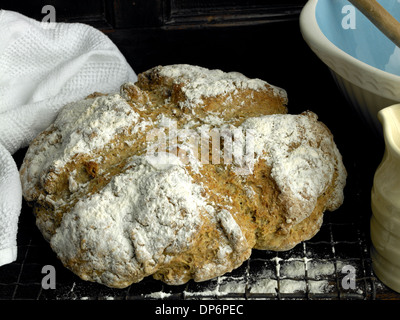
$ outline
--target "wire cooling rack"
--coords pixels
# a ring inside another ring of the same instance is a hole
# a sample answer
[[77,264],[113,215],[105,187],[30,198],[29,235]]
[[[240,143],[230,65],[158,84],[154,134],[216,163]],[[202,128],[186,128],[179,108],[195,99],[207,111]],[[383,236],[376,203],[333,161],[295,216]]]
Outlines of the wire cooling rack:
[[[324,222],[318,234],[311,239],[300,244],[291,250],[283,252],[264,251],[254,250],[250,258],[242,266],[228,274],[208,281],[197,283],[191,281],[184,285],[170,286],[149,277],[124,289],[114,289],[95,283],[84,281],[62,266],[37,228],[31,208],[24,202],[19,221],[18,238],[18,257],[16,262],[0,267],[0,300],[133,300],[164,299],[185,300],[214,299],[239,299],[254,300],[258,299],[281,300],[355,300],[400,299],[398,294],[385,287],[373,273],[370,252],[369,220],[371,215],[369,201],[369,190],[364,185],[362,180],[350,165],[344,204],[335,212],[325,212]],[[42,284],[48,272],[42,268],[46,266],[53,266],[55,273],[55,289]]]
[[[62,266],[36,228],[30,209],[24,206],[20,219],[20,226],[18,240],[18,261],[0,268],[0,299],[56,299],[60,300],[69,299],[226,299],[369,299],[376,299],[377,293],[385,288],[373,274],[369,252],[369,242],[364,219],[352,220],[343,212],[326,213],[324,223],[319,233],[311,240],[301,243],[290,251],[282,252],[262,251],[254,250],[252,256],[242,266],[230,273],[212,280],[200,283],[191,282],[180,286],[168,286],[149,277],[125,289],[113,289],[94,283],[83,281]],[[47,265],[54,266],[56,289],[42,287],[42,281],[47,273],[42,268]]]

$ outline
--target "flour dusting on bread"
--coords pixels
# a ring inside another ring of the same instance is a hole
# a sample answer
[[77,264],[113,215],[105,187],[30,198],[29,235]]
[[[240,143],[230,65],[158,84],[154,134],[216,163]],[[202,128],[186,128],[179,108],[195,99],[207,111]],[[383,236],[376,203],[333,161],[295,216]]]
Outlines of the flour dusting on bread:
[[137,82],[123,84],[119,94],[94,94],[86,99],[65,106],[53,124],[30,144],[20,171],[24,197],[33,207],[38,227],[64,265],[85,280],[98,282],[108,286],[122,288],[150,276],[173,285],[182,284],[190,280],[203,281],[222,275],[238,267],[249,258],[253,249],[288,250],[319,232],[325,210],[335,210],[342,204],[346,172],[331,133],[310,111],[295,116],[287,113],[287,96],[285,91],[259,79],[250,79],[237,72],[226,72],[188,65],[157,66],[140,74]]

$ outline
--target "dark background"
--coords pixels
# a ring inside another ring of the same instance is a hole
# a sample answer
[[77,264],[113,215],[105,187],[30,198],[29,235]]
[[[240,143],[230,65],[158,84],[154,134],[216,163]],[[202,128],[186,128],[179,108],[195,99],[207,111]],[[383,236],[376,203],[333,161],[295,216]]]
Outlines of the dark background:
[[[384,147],[382,137],[376,135],[364,124],[341,94],[328,69],[307,46],[302,37],[299,26],[299,15],[306,0],[281,1],[275,0],[135,0],[98,1],[92,0],[54,0],[50,1],[34,0],[27,1],[3,0],[0,4],[1,9],[14,10],[40,21],[46,14],[41,12],[43,6],[49,4],[56,8],[56,22],[80,22],[90,24],[107,34],[123,53],[135,72],[139,73],[157,65],[185,63],[243,73],[249,77],[260,78],[287,91],[289,99],[289,113],[295,113],[310,110],[318,114],[319,118],[329,127],[342,154],[348,173],[344,204],[336,215],[353,226],[357,224],[357,236],[368,249],[369,243],[370,195],[374,173],[382,158]],[[27,289],[20,283],[1,276],[1,272],[14,272],[11,266],[0,268],[0,290],[5,290],[4,297],[29,297],[22,289]],[[365,293],[364,298],[398,298],[397,294],[386,288],[380,287],[381,292]],[[30,230],[34,224],[29,208],[24,206],[21,216],[21,224]],[[27,239],[19,232],[22,254],[14,266],[21,275],[23,269],[24,245]],[[363,265],[368,270],[362,281],[377,281],[370,271],[369,261],[367,257]],[[18,163],[23,158],[25,150],[21,150],[14,155]],[[353,235],[342,232],[341,239],[351,239]],[[38,285],[36,278],[32,283]]]

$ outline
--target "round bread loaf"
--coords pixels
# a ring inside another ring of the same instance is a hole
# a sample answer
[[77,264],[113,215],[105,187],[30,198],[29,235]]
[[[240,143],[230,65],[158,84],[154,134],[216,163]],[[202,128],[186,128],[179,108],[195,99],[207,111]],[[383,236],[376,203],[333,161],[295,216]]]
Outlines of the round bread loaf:
[[342,204],[346,172],[331,133],[311,111],[296,115],[287,114],[287,92],[258,79],[250,79],[239,73],[229,73],[188,65],[157,66],[140,74],[137,83],[122,84],[120,93],[107,95],[95,93],[84,100],[69,104],[62,109],[54,123],[30,144],[20,170],[24,198],[33,208],[38,228],[64,265],[85,280],[95,281],[111,287],[123,288],[150,275],[168,284],[179,285],[191,280],[204,281],[231,271],[249,258],[252,249],[287,250],[315,235],[321,227],[324,210],[334,210]]

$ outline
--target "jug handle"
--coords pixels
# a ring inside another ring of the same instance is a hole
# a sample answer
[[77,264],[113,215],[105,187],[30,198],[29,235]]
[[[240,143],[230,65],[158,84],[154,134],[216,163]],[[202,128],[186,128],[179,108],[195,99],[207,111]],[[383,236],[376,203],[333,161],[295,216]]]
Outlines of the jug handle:
[[382,125],[386,148],[392,153],[392,155],[400,158],[400,102],[399,104],[395,104],[382,109],[378,113],[378,118]]

